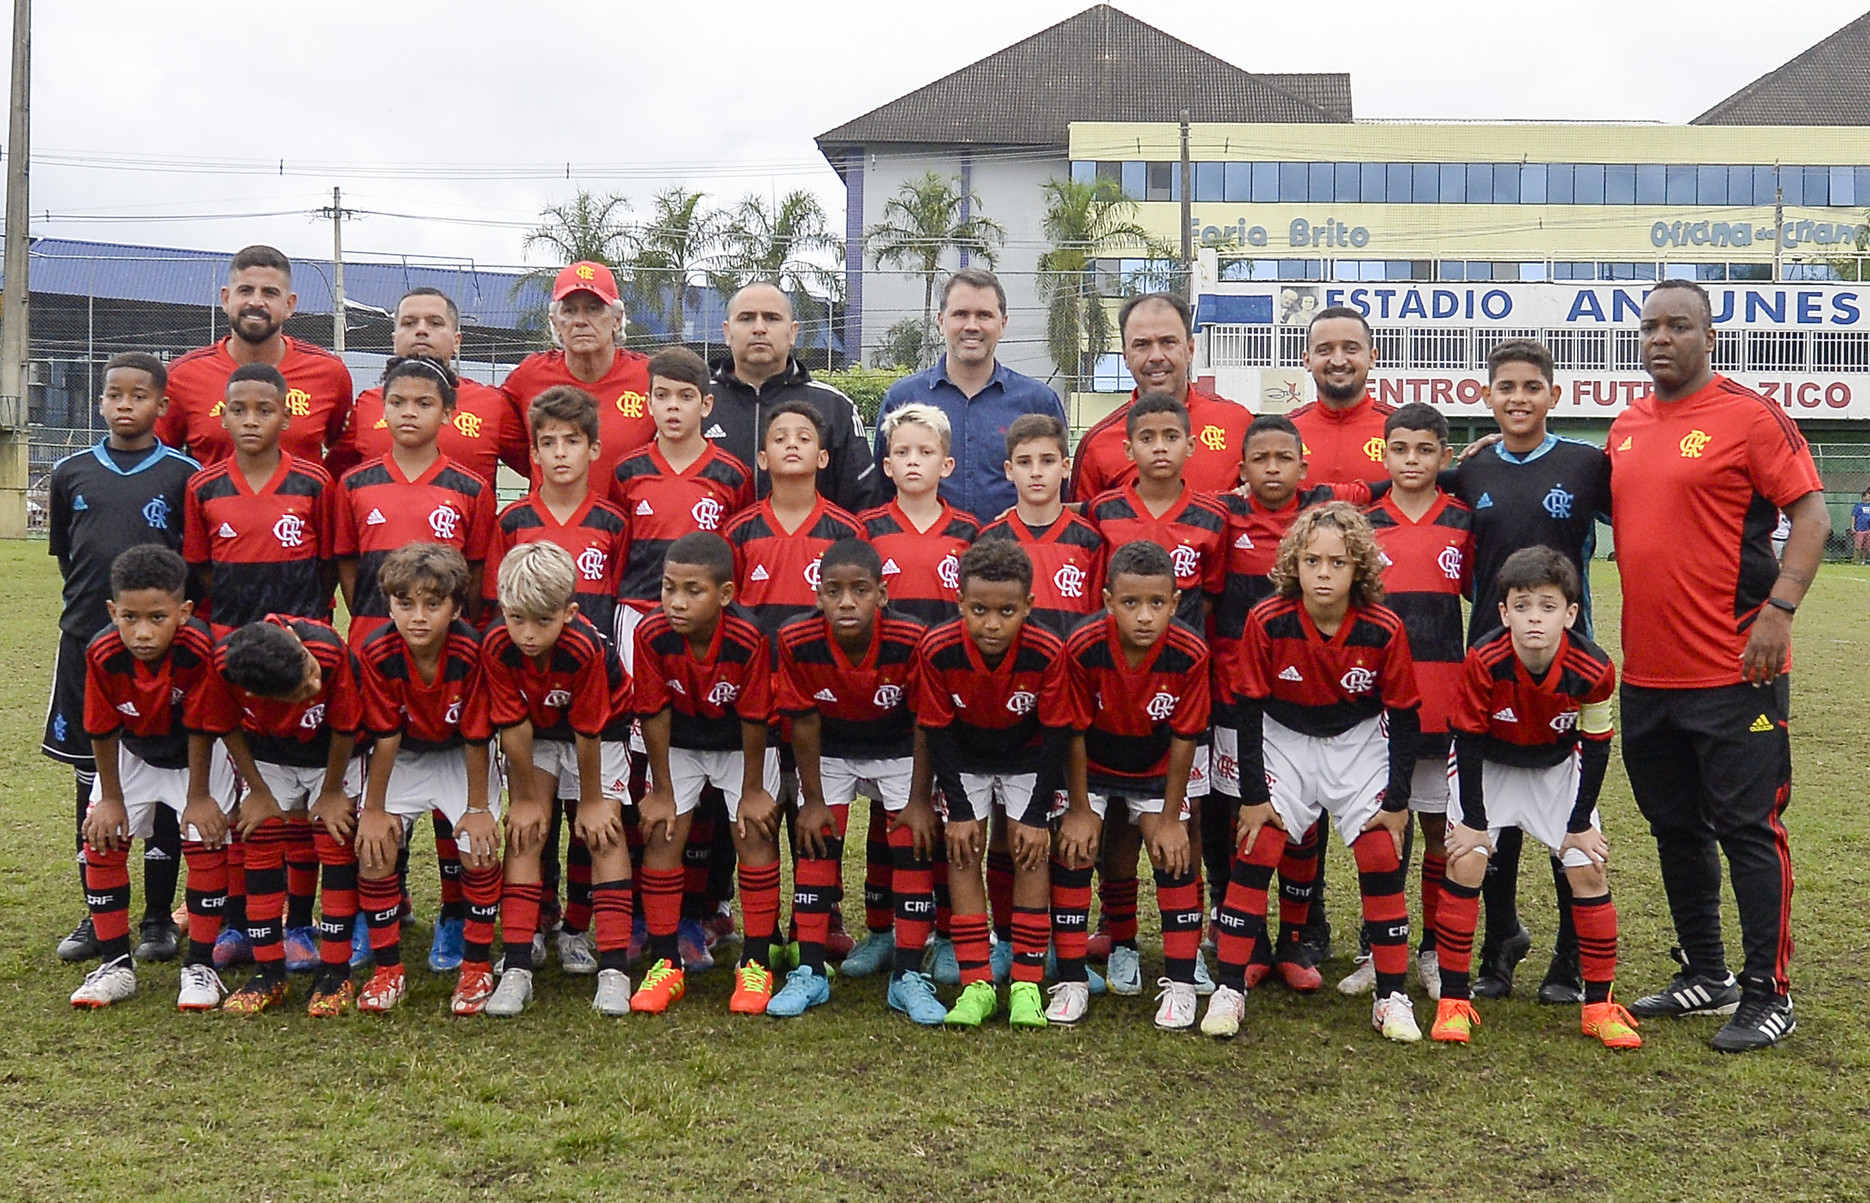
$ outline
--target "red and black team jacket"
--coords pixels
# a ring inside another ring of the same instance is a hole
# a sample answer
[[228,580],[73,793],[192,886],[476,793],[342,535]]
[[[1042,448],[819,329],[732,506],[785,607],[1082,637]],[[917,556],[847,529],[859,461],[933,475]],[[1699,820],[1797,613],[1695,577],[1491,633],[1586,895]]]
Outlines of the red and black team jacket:
[[191,566],[211,570],[211,592],[196,614],[220,626],[235,627],[278,613],[329,621],[333,608],[327,573],[334,558],[334,483],[321,466],[283,452],[278,470],[257,492],[230,457],[201,470],[188,483],[185,499],[183,555]]
[[1037,624],[1024,623],[998,663],[989,666],[968,634],[963,620],[957,619],[928,631],[918,649],[914,670],[916,719],[925,732],[930,760],[951,821],[989,818],[990,799],[969,797],[962,774],[1008,776],[1036,773],[1040,781],[1026,814],[1007,817],[1036,826],[1048,823],[1050,798],[1063,762],[1073,719],[1063,642]]
[[[1463,825],[1477,829],[1487,828],[1482,782],[1483,761],[1533,769],[1556,766],[1576,753],[1580,756],[1580,788],[1567,828],[1574,833],[1588,829],[1608,764],[1611,739],[1608,705],[1616,685],[1616,671],[1608,653],[1575,631],[1563,632],[1553,663],[1538,678],[1528,671],[1513,647],[1510,632],[1503,629],[1466,653],[1460,691],[1449,721],[1455,736]],[[1580,722],[1588,707],[1601,716],[1601,724]],[[1585,725],[1601,726],[1601,730],[1583,730]]]
[[846,655],[823,615],[808,615],[793,620],[781,627],[777,644],[778,666],[775,707],[781,715],[819,714],[821,724],[820,755],[849,760],[894,759],[912,755],[915,717],[911,707],[913,684],[911,677],[916,651],[927,628],[918,622],[881,611],[876,616],[869,645],[855,661]]
[[615,649],[581,613],[567,622],[540,666],[513,643],[503,618],[492,624],[482,640],[481,661],[491,727],[499,731],[529,721],[534,740],[573,743],[578,736],[616,741],[629,738],[632,686]]
[[728,519],[754,504],[752,474],[744,463],[711,442],[694,462],[677,472],[653,442],[630,453],[617,465],[610,486],[610,500],[629,524],[629,554],[619,580],[619,600],[646,614],[660,603],[664,559],[670,543],[694,531],[720,531]]
[[1350,607],[1334,635],[1323,636],[1299,600],[1275,596],[1250,611],[1236,667],[1234,716],[1240,729],[1240,778],[1243,801],[1266,802],[1262,716],[1297,734],[1329,740],[1378,715],[1387,719],[1390,771],[1382,808],[1393,811],[1407,808],[1419,736],[1419,696],[1407,636],[1400,617],[1381,605]]
[[1421,724],[1424,734],[1444,736],[1460,684],[1466,647],[1461,598],[1469,593],[1473,554],[1472,511],[1451,496],[1441,493],[1420,520],[1411,520],[1395,502],[1393,492],[1365,511],[1378,541],[1383,562],[1384,606],[1403,617],[1422,698]]
[[336,555],[358,560],[349,635],[357,645],[389,620],[388,603],[376,582],[382,561],[411,542],[435,542],[455,547],[471,565],[484,562],[495,523],[495,494],[492,485],[441,455],[415,479],[409,480],[388,456],[368,461],[346,474],[339,483],[334,523]]
[[802,525],[788,534],[776,519],[770,496],[731,518],[722,532],[734,550],[736,601],[747,610],[770,639],[786,621],[816,610],[820,557],[831,544],[843,538],[863,538],[863,525],[853,516],[820,497]]
[[1367,485],[1354,483],[1347,485],[1321,485],[1300,488],[1284,507],[1269,509],[1253,497],[1230,492],[1215,497],[1228,513],[1223,589],[1212,610],[1212,654],[1215,682],[1214,696],[1216,703],[1227,704],[1235,676],[1232,667],[1250,610],[1275,592],[1269,576],[1280,543],[1303,510],[1335,500],[1346,500],[1361,507],[1370,504],[1371,492]]
[[773,662],[766,637],[746,613],[732,605],[720,613],[705,656],[695,657],[686,635],[671,627],[663,610],[653,611],[635,628],[636,714],[645,720],[671,710],[671,747],[703,751],[740,751],[743,747],[742,722],[769,723],[773,717]]
[[1008,539],[1017,542],[1032,562],[1034,607],[1029,618],[1063,638],[1089,615],[1101,609],[1106,545],[1096,528],[1075,512],[1066,510],[1046,528],[1033,529],[1013,513],[982,528],[979,539]]
[[1210,720],[1210,671],[1207,647],[1195,630],[1178,621],[1172,622],[1139,666],[1130,666],[1113,616],[1102,612],[1080,625],[1065,646],[1074,730],[1086,736],[1089,788],[1097,792],[1133,798],[1163,798],[1171,739],[1198,740],[1208,732]]
[[124,644],[115,625],[101,629],[86,649],[85,733],[92,739],[120,738],[122,745],[149,765],[167,770],[188,768],[187,734],[191,731],[219,735],[230,729],[226,700],[214,671],[214,643],[207,624],[192,618],[179,627],[168,652],[153,664],[139,661]]
[[223,694],[233,709],[220,717],[212,729],[229,732],[239,725],[254,760],[295,767],[325,767],[333,734],[356,737],[364,727],[358,663],[350,648],[331,626],[320,621],[274,614],[263,620],[292,631],[317,661],[321,675],[321,691],[308,702],[290,703],[250,694],[226,679],[226,636],[215,647],[215,668],[225,687]]
[[628,525],[620,512],[593,493],[561,524],[536,492],[513,502],[501,513],[492,530],[482,577],[482,595],[486,601],[497,604],[499,566],[508,551],[521,544],[539,541],[555,542],[571,556],[576,574],[573,598],[582,613],[607,640],[612,633],[618,575],[629,551]]
[[375,739],[401,735],[401,749],[414,752],[442,751],[470,744],[485,745],[492,737],[488,690],[483,681],[481,637],[474,627],[459,618],[449,628],[434,681],[423,682],[402,634],[392,625],[383,627],[359,649],[365,727]]
[[1203,596],[1217,597],[1222,593],[1225,576],[1225,539],[1228,523],[1227,510],[1211,495],[1198,493],[1185,483],[1180,497],[1159,517],[1153,516],[1131,483],[1098,496],[1085,507],[1084,516],[1103,537],[1108,555],[1135,539],[1157,543],[1169,551],[1181,595],[1176,617],[1196,628],[1206,630],[1202,604]]
[[918,530],[895,501],[866,511],[858,517],[866,536],[882,560],[883,583],[887,587],[890,607],[926,625],[938,624],[959,616],[959,561],[966,548],[980,536],[980,525],[972,516],[943,501],[941,514],[927,531]]

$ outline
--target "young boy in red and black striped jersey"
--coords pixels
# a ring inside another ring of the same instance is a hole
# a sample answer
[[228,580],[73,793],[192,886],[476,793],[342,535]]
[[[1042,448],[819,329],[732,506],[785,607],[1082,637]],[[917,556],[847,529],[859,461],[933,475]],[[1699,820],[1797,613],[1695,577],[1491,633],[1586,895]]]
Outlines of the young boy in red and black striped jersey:
[[230,375],[221,417],[235,453],[196,474],[189,482],[185,503],[183,551],[208,602],[202,617],[230,629],[277,613],[329,621],[336,582],[331,479],[319,464],[294,458],[280,447],[281,434],[290,426],[284,377],[270,364],[256,363],[240,366]]
[[[185,500],[183,553],[192,567],[204,604],[200,615],[218,629],[232,629],[274,613],[330,621],[337,578],[334,520],[335,488],[323,467],[285,452],[280,437],[292,425],[285,379],[274,366],[260,362],[238,366],[229,377],[220,418],[234,451],[191,478]],[[312,915],[319,867],[310,822],[297,815],[290,820],[286,851],[288,902],[284,941],[289,969],[307,968],[318,961]],[[228,898],[217,961],[228,964],[252,959],[245,933],[244,845],[236,840],[228,849]]]
[[225,992],[211,962],[225,888],[228,821],[236,793],[231,763],[214,736],[218,726],[212,638],[206,625],[193,617],[186,596],[187,566],[175,552],[157,545],[141,545],[119,554],[111,569],[110,625],[96,635],[86,652],[85,726],[99,767],[83,829],[86,895],[103,962],[70,997],[74,1006],[100,1008],[131,997],[136,989],[128,927],[130,888],[127,859],[130,840],[150,838],[156,806],[176,811],[185,837],[183,851],[188,867],[188,944],[183,959],[178,1007],[186,1011],[214,1009]]
[[1163,547],[1140,539],[1119,548],[1110,555],[1104,613],[1084,622],[1067,641],[1065,650],[1076,734],[1067,772],[1069,808],[1060,820],[1052,869],[1053,938],[1058,947],[1058,984],[1045,1014],[1049,1022],[1076,1023],[1088,1004],[1084,946],[1088,916],[1091,871],[1101,824],[1137,825],[1154,867],[1166,966],[1155,1024],[1166,1030],[1186,1030],[1196,1022],[1196,968],[1202,924],[1200,860],[1189,833],[1188,780],[1209,725],[1210,670],[1206,644],[1196,631],[1174,617],[1178,603],[1173,564]]
[[239,722],[228,721],[227,747],[247,787],[235,826],[246,846],[247,924],[257,972],[226,1000],[225,1009],[251,1015],[282,1003],[286,996],[286,967],[280,929],[285,909],[284,845],[289,817],[301,813],[313,823],[315,849],[322,872],[322,910],[319,923],[319,964],[308,1009],[315,1018],[341,1015],[355,995],[349,965],[356,908],[355,809],[362,792],[362,757],[353,755],[363,722],[356,656],[331,626],[314,620],[275,615],[233,630],[216,644],[216,666]]
[[[1215,720],[1212,793],[1201,809],[1201,841],[1210,890],[1214,938],[1218,940],[1218,916],[1231,872],[1236,817],[1240,804],[1239,753],[1234,722],[1230,721],[1232,668],[1251,609],[1276,593],[1270,574],[1283,538],[1303,510],[1337,499],[1365,507],[1372,499],[1372,489],[1362,482],[1308,486],[1304,442],[1296,425],[1285,415],[1262,415],[1252,421],[1243,444],[1242,476],[1247,490],[1216,495],[1229,514],[1225,583],[1212,615]],[[1247,970],[1247,984],[1254,985],[1275,970],[1290,989],[1308,993],[1323,985],[1319,965],[1329,941],[1329,925],[1322,913],[1324,830],[1321,822],[1287,847],[1280,861],[1280,930],[1277,938]]]
[[1578,573],[1564,554],[1539,545],[1510,555],[1498,576],[1499,617],[1506,629],[1479,643],[1466,654],[1458,699],[1450,716],[1459,768],[1459,790],[1448,811],[1446,878],[1440,908],[1442,997],[1431,1033],[1437,1041],[1467,1043],[1480,1021],[1471,1003],[1470,967],[1482,879],[1499,830],[1516,826],[1546,845],[1569,879],[1585,989],[1581,1030],[1612,1048],[1640,1047],[1635,1018],[1611,999],[1619,929],[1605,871],[1608,847],[1595,809],[1610,757],[1612,695],[1617,677],[1610,656],[1573,628],[1582,594]]
[[963,992],[944,1019],[949,1025],[977,1027],[998,1008],[990,962],[990,924],[981,872],[989,818],[998,810],[1006,815],[1014,864],[1010,1022],[1017,1026],[1045,1026],[1039,987],[1050,937],[1048,863],[1050,801],[1057,789],[1069,740],[1071,716],[1062,643],[1048,631],[1026,621],[1032,607],[1031,562],[1017,544],[999,540],[970,547],[960,562],[961,617],[931,630],[922,641],[915,664],[917,732],[913,806],[925,805],[938,788],[944,814],[953,913],[952,932]]
[[[734,603],[733,551],[719,535],[695,531],[672,543],[665,558],[662,607],[638,624],[635,635],[636,710],[648,749],[650,786],[640,806],[644,850],[641,877],[652,963],[631,1003],[634,1009],[660,1013],[686,993],[686,972],[676,939],[684,885],[682,858],[690,819],[706,786],[722,792],[737,851],[744,945],[729,1006],[734,1014],[762,1014],[772,996],[771,950],[779,907],[778,811],[778,755],[768,747],[768,725],[772,718],[773,661],[765,635]],[[775,472],[775,496],[783,478]]]
[[754,504],[753,478],[749,467],[702,435],[714,403],[712,376],[701,357],[681,346],[660,352],[649,360],[649,411],[657,426],[653,442],[625,454],[609,484],[610,499],[629,523],[630,550],[619,579],[619,599],[628,612],[619,611],[617,640],[627,665],[634,650],[632,634],[636,621],[660,605],[663,564],[670,543],[692,531],[719,532],[731,517]]
[[359,1011],[388,1012],[406,995],[406,980],[401,954],[399,856],[417,819],[433,810],[448,824],[450,849],[464,869],[458,886],[464,897],[464,951],[451,1009],[457,1014],[476,1014],[492,991],[490,946],[500,898],[501,878],[489,754],[491,732],[478,631],[465,620],[470,572],[458,550],[435,544],[412,544],[385,559],[378,576],[390,605],[392,625],[379,630],[359,650],[365,726],[374,740],[355,843],[359,864],[359,902],[375,964],[374,974],[358,993]]
[[[1457,695],[1465,649],[1461,598],[1469,592],[1473,545],[1470,510],[1438,487],[1438,477],[1452,459],[1445,416],[1431,406],[1417,402],[1400,407],[1385,420],[1384,461],[1391,475],[1391,485],[1380,501],[1366,510],[1384,560],[1384,604],[1404,619],[1422,698],[1420,746],[1409,802],[1424,839],[1420,891],[1423,932],[1417,955],[1418,977],[1429,998],[1441,998],[1435,951],[1435,920],[1445,865],[1444,836],[1450,787],[1450,750],[1448,718]],[[1365,949],[1354,972],[1338,984],[1341,993],[1359,993],[1374,988],[1374,968]]]
[[1104,540],[1093,525],[1063,504],[1062,489],[1072,467],[1065,424],[1051,415],[1026,413],[1007,426],[1005,474],[1018,491],[1014,511],[982,528],[980,539],[1010,539],[1019,543],[1033,562],[1035,604],[1031,619],[1063,638],[1099,606]]
[[859,516],[867,539],[878,550],[892,608],[930,627],[958,616],[958,558],[980,533],[978,521],[941,499],[937,486],[955,470],[947,415],[932,405],[912,404],[894,410],[884,422],[882,471],[895,484],[896,498]]
[[494,486],[456,464],[439,450],[436,437],[455,407],[455,376],[447,366],[422,356],[390,360],[383,378],[384,408],[396,443],[390,453],[348,471],[339,482],[334,522],[340,581],[350,615],[349,638],[355,647],[389,621],[387,601],[377,584],[376,573],[385,556],[412,542],[440,542],[460,549],[476,577],[472,597],[479,597],[478,581],[496,518]]
[[[1183,476],[1191,452],[1189,415],[1182,401],[1167,394],[1153,393],[1141,396],[1127,409],[1125,452],[1137,466],[1137,478],[1086,503],[1084,515],[1111,549],[1142,538],[1169,549],[1180,595],[1177,618],[1205,633],[1212,608],[1224,585],[1227,511],[1214,496],[1196,492]],[[1141,993],[1142,982],[1135,940],[1136,869],[1141,849],[1138,831],[1121,824],[1111,830],[1104,848],[1102,892],[1114,963],[1108,963],[1111,991],[1128,995]],[[1204,738],[1192,770],[1189,797],[1199,799],[1209,794],[1211,748]],[[1199,964],[1198,976],[1204,987],[1209,983],[1205,964]]]
[[[800,961],[768,1005],[767,1014],[789,1018],[830,1000],[825,954],[831,916],[841,903],[842,853],[850,806],[860,790],[873,799],[871,822],[900,863],[884,888],[897,899],[893,940],[890,927],[871,935],[893,950],[898,975],[919,973],[930,922],[932,865],[925,855],[936,832],[931,808],[908,812],[913,775],[914,716],[909,707],[913,659],[925,627],[894,615],[877,549],[861,540],[845,539],[833,544],[820,560],[820,614],[796,619],[782,626],[777,645],[776,711],[790,718],[802,799],[796,821],[794,913]],[[925,1018],[938,1023],[945,1014],[924,977]]]
[[631,862],[622,811],[628,802],[631,683],[612,644],[580,614],[574,598],[578,575],[570,555],[555,542],[539,541],[514,547],[501,565],[500,618],[483,638],[481,657],[490,718],[505,757],[509,799],[501,910],[505,971],[482,1011],[505,1018],[521,1014],[532,995],[534,937],[540,928],[541,860],[555,798],[571,799],[572,828],[591,852],[593,922],[598,964],[593,1009],[618,1017],[630,1011],[630,980],[625,973],[633,911]]
[[1245,1014],[1246,969],[1265,936],[1266,890],[1286,843],[1326,816],[1353,851],[1378,980],[1371,1023],[1389,1039],[1410,1042],[1420,1039],[1406,985],[1408,926],[1402,853],[1421,704],[1401,618],[1383,606],[1380,555],[1368,521],[1348,503],[1332,502],[1302,514],[1282,542],[1272,575],[1279,594],[1252,610],[1236,665],[1234,720],[1239,724],[1243,802],[1231,879],[1222,909],[1218,982],[1201,1029],[1212,1036],[1233,1036]]

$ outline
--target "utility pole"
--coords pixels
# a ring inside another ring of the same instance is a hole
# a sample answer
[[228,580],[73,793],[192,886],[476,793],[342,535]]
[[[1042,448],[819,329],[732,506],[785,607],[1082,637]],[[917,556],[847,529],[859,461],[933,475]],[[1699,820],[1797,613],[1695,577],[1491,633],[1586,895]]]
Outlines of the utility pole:
[[1183,294],[1192,300],[1193,293],[1192,266],[1192,170],[1189,145],[1190,123],[1189,111],[1184,107],[1180,112],[1180,224],[1181,230],[1180,251]]
[[333,244],[333,351],[342,356],[346,348],[346,332],[344,266],[342,242],[342,225],[344,220],[355,215],[353,211],[344,209],[341,202],[341,188],[334,186],[331,206],[318,211],[318,216],[329,216],[332,222]]
[[0,264],[3,310],[0,314],[0,537],[23,537],[28,533],[26,498],[29,481],[28,389],[29,320],[29,125],[31,0],[14,0],[13,11],[9,130],[5,150],[6,164],[4,258]]
[[1782,168],[1776,163],[1774,168],[1775,188],[1774,223],[1773,280],[1776,283],[1783,280],[1783,240],[1784,218],[1783,191],[1780,174]]

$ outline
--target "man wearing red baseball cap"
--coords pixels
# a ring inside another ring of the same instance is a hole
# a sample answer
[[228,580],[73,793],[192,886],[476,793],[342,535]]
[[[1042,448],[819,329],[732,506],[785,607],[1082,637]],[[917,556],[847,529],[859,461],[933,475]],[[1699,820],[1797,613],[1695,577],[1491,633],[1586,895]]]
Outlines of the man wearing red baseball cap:
[[654,439],[657,429],[648,411],[648,358],[621,345],[626,315],[612,271],[601,263],[581,260],[561,270],[555,280],[548,315],[557,349],[531,354],[511,371],[501,387],[517,414],[522,430],[531,431],[526,419],[532,399],[550,387],[568,385],[584,389],[597,399],[600,422],[601,455],[590,471],[593,481],[609,481],[617,464],[631,452]]

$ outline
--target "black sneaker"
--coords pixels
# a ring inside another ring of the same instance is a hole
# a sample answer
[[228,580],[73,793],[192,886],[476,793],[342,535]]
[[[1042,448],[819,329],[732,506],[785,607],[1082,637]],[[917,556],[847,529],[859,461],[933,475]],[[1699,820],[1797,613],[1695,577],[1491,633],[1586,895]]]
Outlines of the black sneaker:
[[1563,952],[1555,952],[1538,992],[1538,1003],[1545,1005],[1578,1005],[1584,1002],[1583,984],[1578,963],[1575,957],[1566,957]]
[[1749,992],[1742,996],[1732,1017],[1711,1039],[1711,1046],[1718,1051],[1730,1053],[1748,1052],[1769,1047],[1797,1029],[1790,996]]
[[1677,1018],[1695,1015],[1728,1015],[1734,1013],[1743,998],[1738,983],[1730,972],[1722,980],[1690,974],[1685,956],[1680,949],[1671,949],[1671,956],[1684,967],[1664,989],[1637,999],[1628,1005],[1629,1012],[1640,1018]]
[[1471,991],[1474,997],[1494,999],[1510,997],[1516,968],[1529,952],[1532,945],[1532,939],[1528,930],[1522,925],[1490,955],[1483,955],[1479,972],[1473,980]]
[[138,942],[133,951],[133,958],[137,963],[156,962],[166,962],[174,959],[178,952],[179,933],[175,924],[167,918],[146,918],[140,926]]
[[60,961],[72,963],[87,961],[99,957],[101,952],[91,918],[88,913],[70,933],[58,943],[56,951]]

